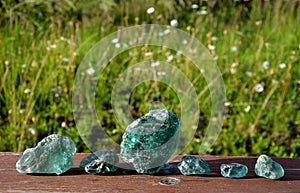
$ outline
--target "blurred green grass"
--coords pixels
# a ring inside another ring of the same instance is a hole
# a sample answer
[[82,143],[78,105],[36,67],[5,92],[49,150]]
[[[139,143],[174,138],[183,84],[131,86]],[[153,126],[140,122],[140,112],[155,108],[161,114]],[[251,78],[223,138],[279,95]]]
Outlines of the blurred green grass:
[[[265,3],[263,7],[258,1],[244,4],[240,1],[227,1],[211,4],[206,1],[140,1],[136,0],[124,1],[105,1],[97,0],[86,2],[74,0],[25,1],[21,3],[14,0],[0,1],[0,105],[0,151],[20,151],[33,146],[44,137],[53,133],[70,136],[76,143],[80,153],[89,151],[76,130],[72,112],[72,87],[77,67],[89,49],[102,38],[118,29],[139,24],[154,23],[169,25],[172,19],[178,20],[178,29],[183,29],[196,37],[209,49],[221,71],[226,85],[226,118],[221,132],[216,142],[208,153],[220,155],[257,155],[262,153],[283,157],[299,157],[300,153],[300,30],[300,3],[289,1],[280,1]],[[106,68],[99,80],[96,102],[98,116],[105,130],[115,141],[119,142],[124,131],[114,118],[110,103],[111,91],[119,75],[129,66],[145,58],[145,53],[150,51],[160,56],[159,60],[166,60],[166,54],[175,56],[171,63],[183,71],[194,84],[199,97],[200,113],[198,130],[193,140],[183,153],[197,154],[210,116],[210,99],[205,80],[197,68],[170,50],[148,46],[149,47],[136,48],[121,54],[110,62],[110,68]],[[180,103],[174,91],[162,83],[147,82],[138,86],[131,95],[130,109],[134,119],[149,111],[149,101],[162,101],[165,106],[176,113],[180,114]],[[147,14],[147,8],[154,7],[155,11],[151,14]],[[191,4],[198,4],[198,8],[193,9]],[[135,53],[135,57],[129,56]]]

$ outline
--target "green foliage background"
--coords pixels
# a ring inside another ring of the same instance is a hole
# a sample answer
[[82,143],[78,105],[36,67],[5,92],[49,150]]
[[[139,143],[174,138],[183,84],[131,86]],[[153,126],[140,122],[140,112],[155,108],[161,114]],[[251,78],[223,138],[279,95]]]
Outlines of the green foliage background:
[[[104,36],[124,27],[149,23],[168,25],[173,18],[179,22],[178,27],[197,37],[211,51],[222,73],[226,86],[226,119],[219,138],[208,153],[220,155],[257,155],[263,153],[275,156],[288,157],[299,157],[300,153],[300,44],[300,10],[299,2],[278,0],[274,2],[250,1],[213,1],[151,0],[147,1],[135,0],[116,0],[112,1],[96,0],[91,1],[69,0],[4,0],[0,0],[0,151],[22,151],[27,148],[35,146],[38,141],[49,134],[56,133],[69,136],[76,142],[79,152],[89,151],[76,130],[72,112],[72,88],[76,70],[82,59],[89,49]],[[197,154],[206,127],[210,116],[210,99],[205,80],[199,71],[190,62],[178,57],[173,51],[152,47],[142,47],[123,53],[111,61],[111,68],[107,69],[99,80],[99,88],[96,94],[96,102],[99,119],[106,131],[115,141],[120,142],[124,129],[115,121],[111,108],[110,93],[119,74],[129,66],[141,60],[154,58],[145,58],[145,53],[152,51],[161,60],[166,60],[166,54],[175,56],[171,63],[181,69],[194,84],[199,97],[201,113],[199,119],[200,123],[195,137],[183,153]],[[147,112],[152,101],[162,101],[167,108],[179,114],[180,110],[180,103],[175,93],[165,85],[153,82],[148,82],[138,86],[131,95],[130,106],[132,115],[136,118]],[[257,84],[263,85],[263,92],[256,92]],[[151,6],[156,9],[151,15],[146,12]],[[192,4],[197,4],[200,8],[192,9]],[[129,57],[132,53],[136,57]]]

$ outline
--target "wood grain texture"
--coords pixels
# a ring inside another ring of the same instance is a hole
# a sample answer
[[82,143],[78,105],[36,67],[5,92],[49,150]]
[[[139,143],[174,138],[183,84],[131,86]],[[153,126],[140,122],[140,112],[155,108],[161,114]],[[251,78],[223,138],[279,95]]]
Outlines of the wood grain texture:
[[[211,167],[211,174],[206,176],[186,176],[180,175],[178,171],[174,171],[173,175],[146,175],[138,174],[133,171],[125,170],[118,170],[117,174],[104,176],[87,174],[79,168],[79,164],[82,158],[89,154],[76,154],[74,158],[75,162],[74,167],[64,174],[59,176],[53,175],[28,175],[18,173],[15,168],[15,164],[22,154],[20,153],[0,152],[0,192],[279,192],[300,192],[300,159],[272,158],[285,168],[285,175],[283,179],[279,180],[271,180],[257,177],[254,173],[254,166],[256,161],[256,157],[235,157],[213,156],[199,156],[208,162]],[[244,164],[249,167],[249,172],[245,179],[229,179],[221,176],[219,169],[221,163],[231,163],[236,162]],[[158,182],[165,177],[174,177],[181,180],[180,184],[175,185],[162,185]],[[175,164],[182,158],[181,157],[174,157],[169,161]]]

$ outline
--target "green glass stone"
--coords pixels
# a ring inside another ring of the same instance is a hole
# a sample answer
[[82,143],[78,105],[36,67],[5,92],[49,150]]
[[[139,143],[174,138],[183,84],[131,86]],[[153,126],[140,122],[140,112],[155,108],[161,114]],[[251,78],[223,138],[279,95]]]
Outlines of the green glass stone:
[[95,152],[88,156],[83,158],[83,159],[80,164],[80,168],[84,170],[88,173],[93,174],[106,174],[115,172],[118,168],[119,160],[118,156],[113,152],[109,150],[101,150],[96,152]]
[[248,171],[248,167],[245,165],[237,163],[233,163],[229,164],[221,164],[220,168],[221,172],[221,175],[228,178],[241,178],[247,175]]
[[178,168],[183,175],[198,175],[209,174],[210,172],[210,168],[207,162],[200,158],[193,156],[184,156],[181,161],[178,165]]
[[255,171],[256,175],[270,179],[278,179],[283,177],[284,175],[284,170],[282,166],[278,163],[274,161],[268,156],[263,154],[264,155],[259,156],[255,165]]
[[73,157],[76,151],[75,143],[68,137],[64,136],[60,136],[56,134],[54,134],[45,138],[37,144],[35,148],[26,149],[21,157],[16,164],[16,168],[18,172],[23,173],[51,174],[55,174],[59,175],[65,172],[71,168],[74,164]]
[[124,161],[130,165],[139,173],[153,174],[158,172],[168,160],[175,151],[179,140],[180,130],[179,131],[180,123],[178,117],[170,111],[163,109],[150,110],[151,111],[133,122],[127,127],[125,132],[123,136],[123,140],[121,144],[121,157]]

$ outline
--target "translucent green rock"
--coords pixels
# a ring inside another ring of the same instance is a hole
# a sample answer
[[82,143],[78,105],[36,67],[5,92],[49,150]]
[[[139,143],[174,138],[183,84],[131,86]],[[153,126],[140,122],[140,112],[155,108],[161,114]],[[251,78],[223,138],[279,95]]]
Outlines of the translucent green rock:
[[261,155],[257,160],[255,167],[255,171],[256,175],[270,179],[278,179],[283,177],[284,175],[284,170],[282,166],[278,163],[274,161],[269,157],[266,155]]
[[70,169],[74,165],[73,156],[76,152],[76,148],[74,142],[69,138],[65,136],[61,136],[54,134],[45,138],[37,144],[35,148],[26,149],[21,157],[16,164],[16,168],[18,172],[23,173],[51,174],[56,174],[58,175],[63,173]]
[[127,127],[125,132],[123,136],[123,140],[121,144],[121,157],[125,162],[129,164],[139,173],[143,173],[152,174],[157,173],[168,160],[174,152],[177,146],[179,138],[180,132],[179,128],[180,124],[178,117],[170,111],[162,109],[158,109],[152,110],[150,112],[136,120]]
[[86,157],[84,157],[80,164],[80,168],[84,170],[88,173],[93,174],[104,174],[111,173],[115,172],[118,168],[117,167],[119,163],[119,159],[117,155],[113,152],[109,150],[100,150],[102,151],[97,151]]
[[221,175],[228,178],[241,178],[247,175],[248,171],[248,167],[245,165],[237,163],[233,163],[229,164],[221,164],[220,168],[221,172]]
[[207,162],[202,159],[199,158],[194,156],[184,156],[181,161],[178,165],[178,168],[183,175],[198,175],[209,174],[210,172],[210,168]]

